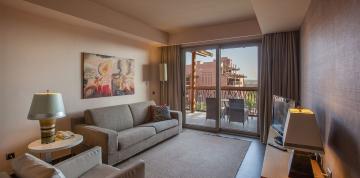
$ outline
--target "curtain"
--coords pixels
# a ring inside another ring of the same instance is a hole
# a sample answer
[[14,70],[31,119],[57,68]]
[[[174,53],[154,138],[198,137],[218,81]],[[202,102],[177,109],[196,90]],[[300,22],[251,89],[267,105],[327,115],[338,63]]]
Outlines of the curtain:
[[180,45],[176,45],[174,46],[169,46],[161,47],[161,63],[166,63],[167,65],[167,70],[168,78],[166,82],[162,82],[160,88],[160,100],[161,104],[164,104],[169,105],[172,110],[180,110],[181,112],[182,100],[181,94],[182,92],[182,86],[183,76],[184,72],[182,71],[181,50]]
[[260,133],[261,141],[265,143],[267,139],[268,130],[271,124],[272,114],[272,95],[277,95],[293,99],[299,102],[300,96],[299,90],[300,74],[299,51],[299,31],[287,32],[268,34],[264,35],[262,41],[262,53],[259,66],[260,76],[259,104],[260,124]]

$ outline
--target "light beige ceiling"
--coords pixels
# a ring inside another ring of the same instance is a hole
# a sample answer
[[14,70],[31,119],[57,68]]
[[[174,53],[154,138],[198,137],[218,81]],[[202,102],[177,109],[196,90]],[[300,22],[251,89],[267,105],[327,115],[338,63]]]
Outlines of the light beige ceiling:
[[121,13],[126,14],[143,22],[149,25],[164,31],[172,33],[184,29],[195,27],[241,21],[256,18],[252,7],[251,0],[89,0]]
[[288,31],[295,30],[299,29],[303,21],[304,17],[311,2],[311,0],[251,0],[259,25],[263,34]]

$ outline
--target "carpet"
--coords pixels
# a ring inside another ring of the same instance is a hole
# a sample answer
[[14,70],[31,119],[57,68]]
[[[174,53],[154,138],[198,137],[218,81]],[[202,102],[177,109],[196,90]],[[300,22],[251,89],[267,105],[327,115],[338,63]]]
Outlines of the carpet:
[[184,130],[184,132],[179,135],[159,144],[152,148],[133,157],[117,166],[119,169],[136,160],[141,159],[145,161],[145,172],[146,178],[234,178],[243,160],[251,142],[237,138],[220,136],[213,134],[209,134],[205,132],[201,132],[189,130]]

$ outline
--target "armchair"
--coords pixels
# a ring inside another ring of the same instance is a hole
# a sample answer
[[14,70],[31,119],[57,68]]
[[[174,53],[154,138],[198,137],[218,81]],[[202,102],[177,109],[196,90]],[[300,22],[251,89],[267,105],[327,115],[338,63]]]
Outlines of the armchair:
[[143,160],[140,160],[131,165],[128,166],[123,169],[119,169],[102,163],[101,152],[101,147],[98,146],[91,149],[73,157],[66,160],[55,165],[54,166],[60,170],[64,174],[66,178],[78,178],[76,177],[85,178],[97,178],[97,177],[101,178],[105,177],[106,178],[145,178],[145,165]]
[[[62,177],[71,178],[145,178],[145,164],[143,160],[140,160],[122,169],[119,169],[102,163],[101,152],[101,147],[96,146],[90,149],[66,160],[54,165],[51,165],[30,154],[26,153],[24,155],[12,160],[11,164],[15,174],[10,176],[13,177],[43,177],[64,178]],[[9,178],[11,177],[4,172],[0,172],[0,178]]]

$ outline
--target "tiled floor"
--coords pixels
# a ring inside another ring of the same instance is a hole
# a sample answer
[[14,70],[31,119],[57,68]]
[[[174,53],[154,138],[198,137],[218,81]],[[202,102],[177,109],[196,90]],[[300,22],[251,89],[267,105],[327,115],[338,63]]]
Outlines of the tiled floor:
[[[227,116],[226,116],[221,119],[220,127],[223,128],[237,130],[249,132],[257,133],[257,117],[251,117],[249,116],[247,121],[244,124],[239,122],[229,122],[227,118]],[[190,113],[188,110],[186,113],[186,124],[195,125],[205,126],[214,128],[215,126],[215,120],[210,119],[206,119],[206,113],[204,112],[198,112]]]

